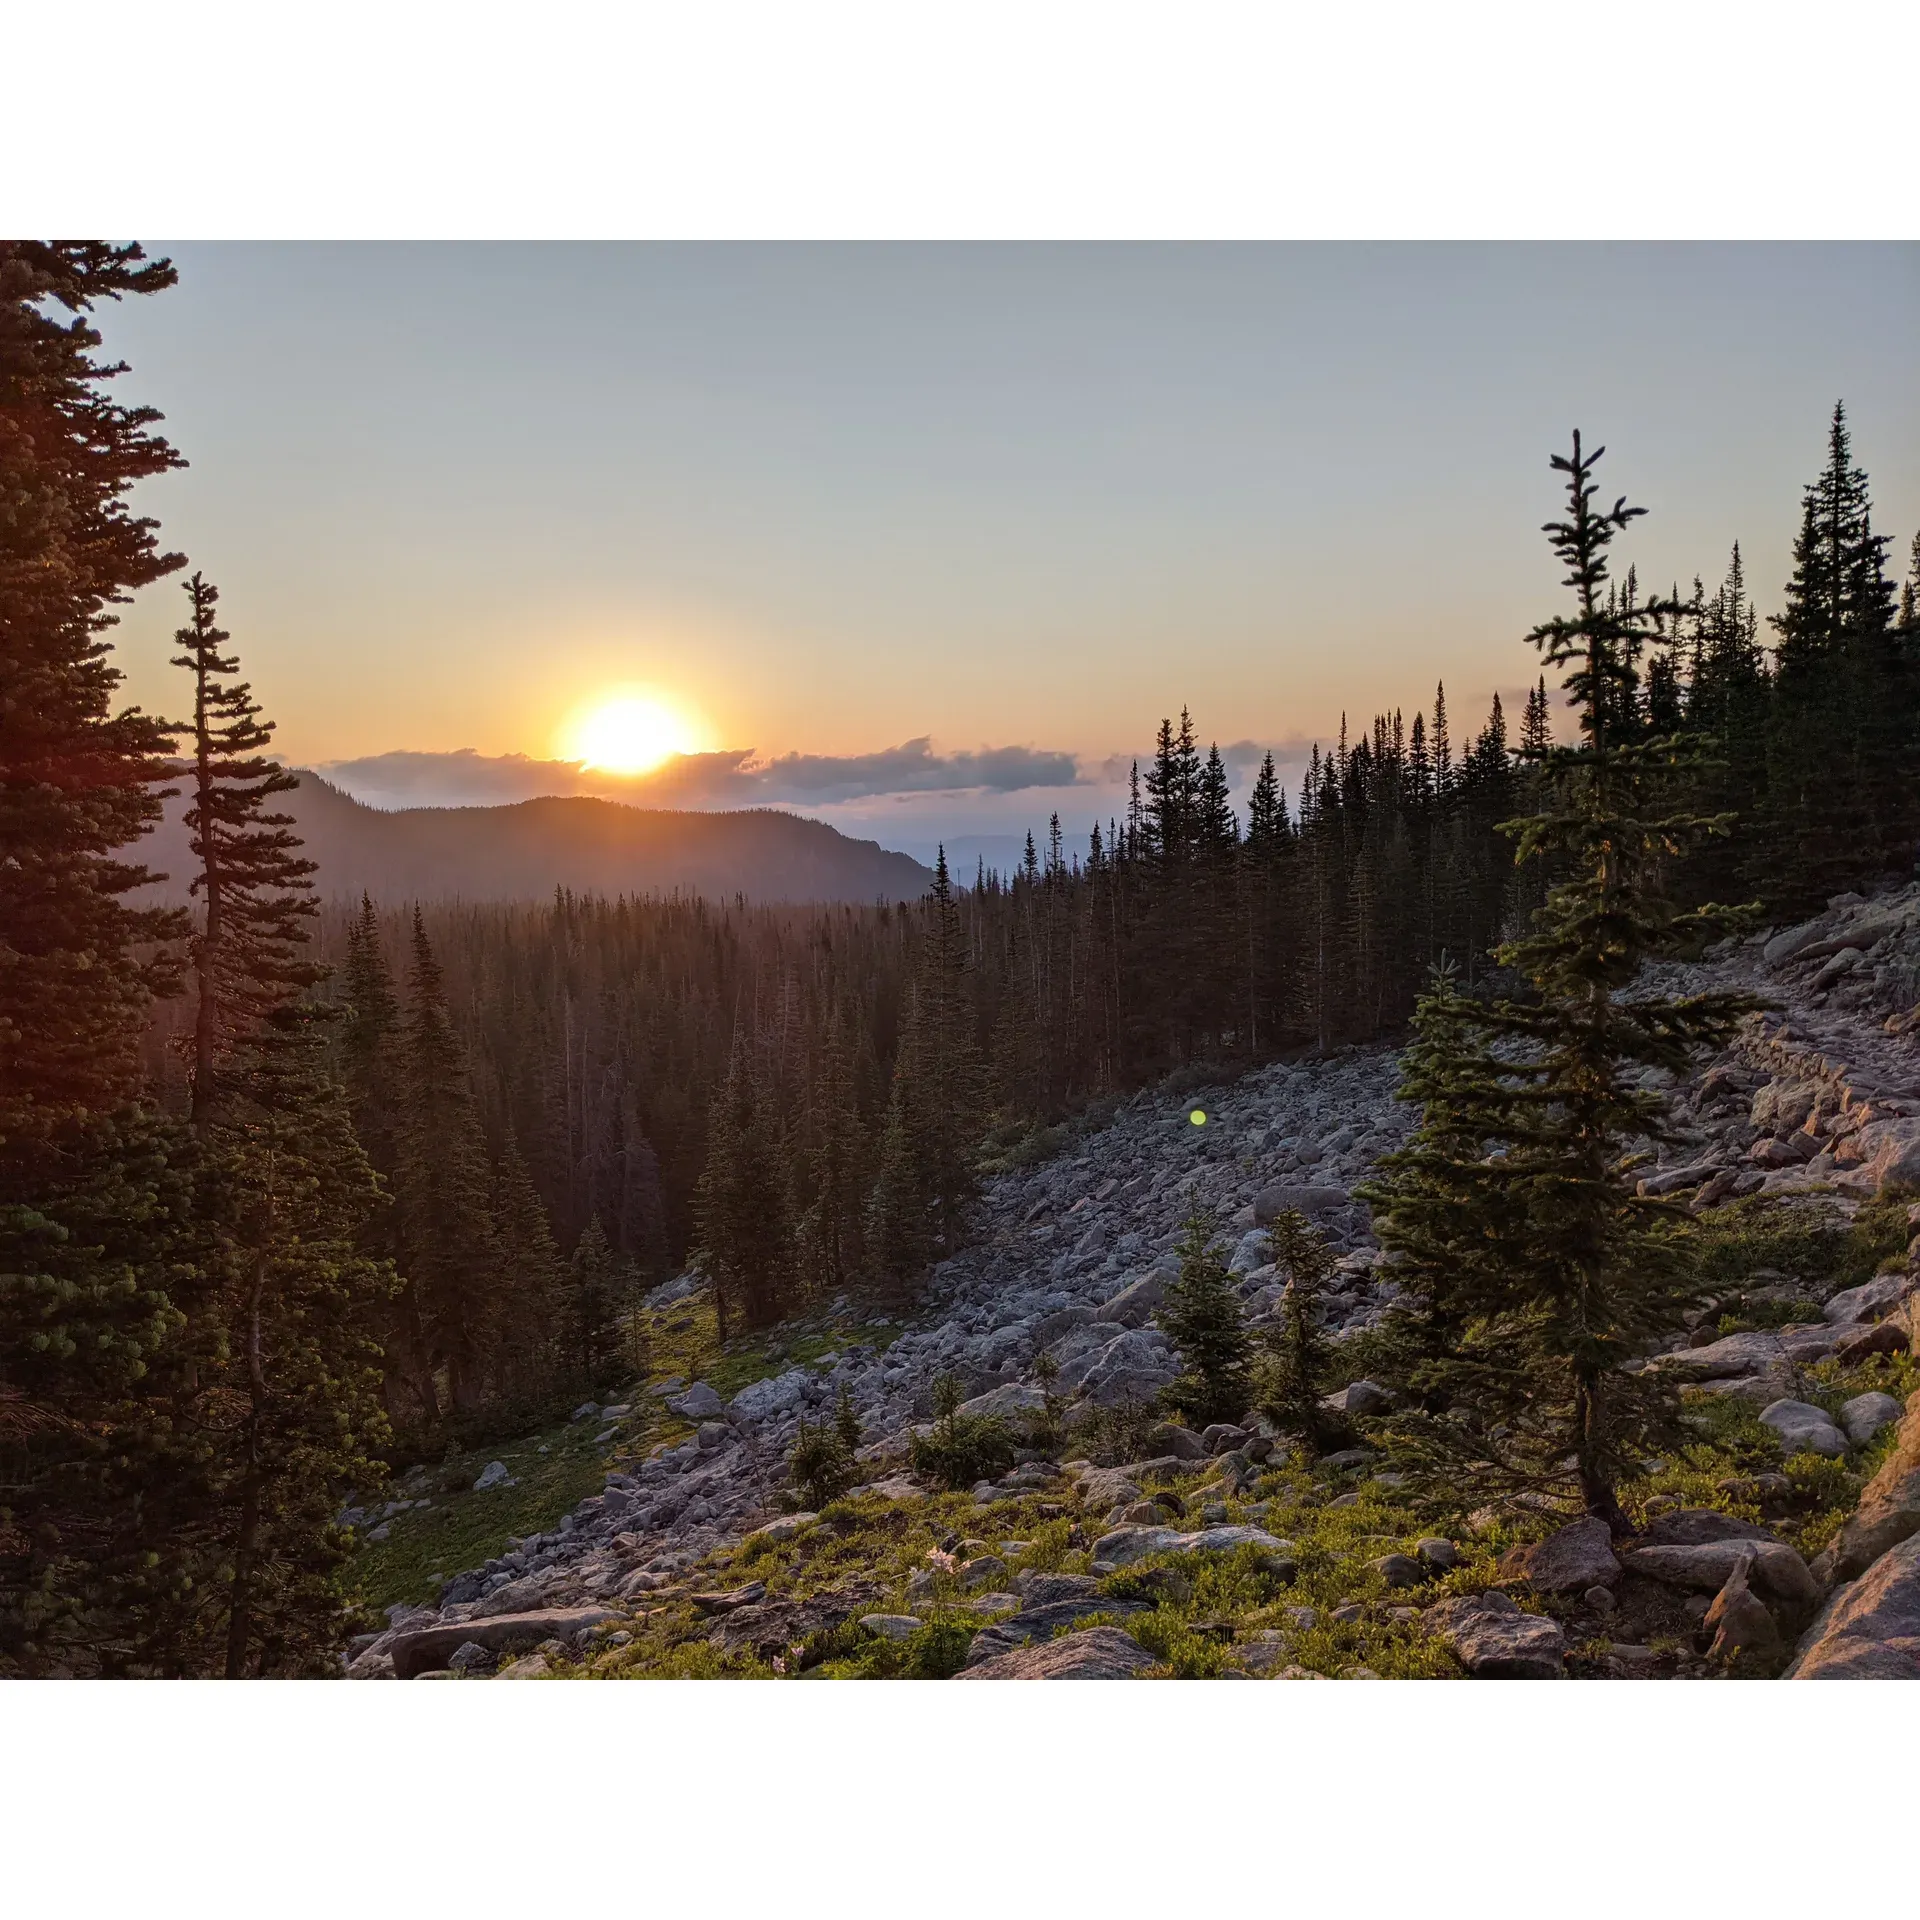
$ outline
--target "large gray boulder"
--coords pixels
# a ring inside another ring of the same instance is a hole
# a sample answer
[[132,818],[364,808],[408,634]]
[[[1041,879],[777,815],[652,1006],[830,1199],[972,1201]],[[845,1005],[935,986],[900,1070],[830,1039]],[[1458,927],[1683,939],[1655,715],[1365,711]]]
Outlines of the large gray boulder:
[[1871,1443],[1885,1427],[1899,1420],[1902,1414],[1901,1402],[1885,1392],[1871,1391],[1855,1396],[1842,1404],[1838,1423],[1854,1445],[1863,1447]]
[[1648,1363],[1649,1370],[1673,1375],[1685,1381],[1704,1381],[1760,1374],[1781,1365],[1788,1355],[1779,1335],[1771,1332],[1746,1332],[1730,1335],[1706,1345],[1657,1356]]
[[1129,1524],[1117,1527],[1095,1542],[1091,1557],[1095,1574],[1110,1573],[1154,1554],[1200,1554],[1229,1553],[1247,1545],[1283,1560],[1291,1561],[1298,1551],[1293,1543],[1251,1525],[1220,1525],[1189,1533],[1162,1526]]
[[1162,1303],[1167,1276],[1158,1268],[1141,1276],[1103,1303],[1095,1310],[1094,1319],[1099,1322],[1131,1327],[1142,1327]]
[[1128,1679],[1154,1665],[1153,1655],[1118,1627],[1103,1626],[1004,1653],[962,1671],[957,1677],[962,1680]]
[[1800,1654],[1786,1676],[1795,1679],[1920,1679],[1920,1534],[1914,1534],[1878,1558],[1862,1576],[1839,1590],[1802,1641]]
[[1783,1451],[1790,1456],[1802,1452],[1811,1452],[1826,1458],[1843,1458],[1849,1449],[1847,1437],[1822,1409],[1808,1402],[1783,1397],[1769,1404],[1759,1415],[1760,1422],[1776,1432]]
[[396,1678],[406,1679],[445,1667],[450,1657],[463,1645],[471,1642],[496,1655],[525,1651],[552,1639],[564,1642],[617,1616],[605,1608],[583,1607],[570,1609],[548,1609],[418,1629],[396,1634],[389,1648]]
[[1920,1391],[1909,1396],[1893,1452],[1863,1491],[1858,1506],[1830,1547],[1818,1559],[1815,1566],[1824,1578],[1834,1581],[1853,1580],[1895,1546],[1920,1532]]
[[708,1383],[702,1381],[695,1383],[683,1393],[669,1400],[667,1404],[671,1410],[691,1420],[704,1421],[719,1417],[723,1412],[726,1404]]
[[1447,1644],[1473,1678],[1549,1679],[1562,1677],[1567,1644],[1564,1631],[1556,1621],[1522,1611],[1508,1595],[1494,1590],[1447,1601],[1427,1611],[1426,1624]]
[[1842,1142],[1848,1161],[1856,1162],[1831,1176],[1833,1185],[1863,1196],[1876,1196],[1889,1185],[1920,1186],[1920,1118],[1901,1117],[1868,1123]]
[[1727,1539],[1692,1545],[1629,1547],[1621,1554],[1626,1570],[1672,1585],[1700,1592],[1718,1593],[1737,1566],[1751,1553],[1753,1561],[1747,1578],[1753,1586],[1789,1606],[1811,1606],[1819,1599],[1819,1585],[1797,1551],[1779,1542]]
[[[731,1404],[733,1414],[746,1421],[759,1422],[796,1410],[807,1402],[812,1378],[807,1369],[795,1367],[778,1375],[752,1383],[735,1396]],[[690,1390],[685,1398],[690,1399],[704,1387],[704,1383]]]
[[1605,1521],[1590,1517],[1573,1522],[1538,1543],[1513,1548],[1502,1560],[1499,1571],[1504,1579],[1524,1579],[1534,1591],[1545,1594],[1583,1593],[1592,1588],[1609,1586],[1621,1576],[1621,1566],[1613,1551],[1610,1531]]
[[1916,1288],[1916,1278],[1911,1274],[1903,1271],[1879,1275],[1862,1285],[1836,1293],[1826,1303],[1822,1311],[1826,1320],[1837,1325],[1850,1326],[1877,1321]]
[[1261,1190],[1253,1199],[1254,1220],[1258,1226],[1268,1226],[1284,1212],[1295,1211],[1311,1216],[1333,1211],[1345,1206],[1350,1198],[1346,1189],[1330,1185],[1277,1185]]

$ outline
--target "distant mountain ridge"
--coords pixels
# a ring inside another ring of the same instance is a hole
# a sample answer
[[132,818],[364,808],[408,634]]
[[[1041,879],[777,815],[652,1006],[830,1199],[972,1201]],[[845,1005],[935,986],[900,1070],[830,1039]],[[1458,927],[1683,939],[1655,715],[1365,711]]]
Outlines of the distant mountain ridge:
[[[299,771],[300,787],[284,799],[309,856],[318,863],[317,889],[324,897],[505,901],[545,899],[558,888],[607,896],[678,893],[766,902],[891,902],[918,898],[932,881],[931,871],[910,856],[843,835],[827,824],[769,808],[719,812],[653,810],[592,797],[550,797],[491,807],[404,809],[390,812],[368,807],[311,771]],[[129,856],[168,876],[159,891],[183,897],[191,865],[182,818],[183,798],[167,802],[167,818]]]

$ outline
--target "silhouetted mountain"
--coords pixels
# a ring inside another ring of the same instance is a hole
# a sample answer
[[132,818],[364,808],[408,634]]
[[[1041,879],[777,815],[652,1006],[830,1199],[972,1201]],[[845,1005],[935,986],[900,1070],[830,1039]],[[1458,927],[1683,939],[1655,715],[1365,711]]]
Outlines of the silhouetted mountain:
[[[720,812],[649,810],[591,797],[551,797],[494,807],[412,809],[388,812],[368,807],[311,772],[301,772],[301,786],[286,799],[324,895],[399,900],[450,898],[493,901],[545,899],[558,887],[608,896],[675,892],[767,902],[904,900],[919,898],[933,877],[918,861],[797,815],[766,809]],[[181,815],[184,799],[167,802],[167,818],[140,851],[146,865],[168,875],[164,892],[183,895],[190,863]]]

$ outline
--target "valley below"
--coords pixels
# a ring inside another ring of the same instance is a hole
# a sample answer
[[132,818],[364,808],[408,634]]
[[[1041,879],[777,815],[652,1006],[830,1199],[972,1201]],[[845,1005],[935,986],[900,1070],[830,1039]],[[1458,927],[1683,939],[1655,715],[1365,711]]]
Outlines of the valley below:
[[[1692,1438],[1623,1489],[1632,1534],[1541,1501],[1457,1513],[1417,1499],[1368,1436],[1395,1393],[1370,1376],[1370,1343],[1399,1291],[1354,1188],[1413,1130],[1392,1048],[1355,1049],[1266,1067],[1224,1084],[1174,1080],[1020,1142],[988,1171],[970,1246],[935,1269],[921,1300],[895,1314],[849,1295],[772,1331],[721,1343],[697,1274],[654,1290],[639,1315],[648,1371],[555,1427],[414,1469],[348,1508],[361,1545],[351,1574],[373,1619],[340,1656],[348,1677],[1496,1678],[1920,1677],[1920,1371],[1913,1360],[1920,1197],[1920,1052],[1910,1031],[1920,966],[1920,887],[1870,900],[1843,895],[1818,918],[1652,970],[1661,991],[1746,986],[1774,1003],[1671,1093],[1677,1136],[1636,1171],[1643,1189],[1687,1207],[1704,1300],[1678,1343],[1630,1363],[1682,1382]],[[1194,1433],[1156,1409],[1178,1363],[1155,1317],[1194,1208],[1208,1214],[1256,1338],[1285,1304],[1265,1229],[1282,1209],[1309,1217],[1338,1260],[1320,1301],[1345,1443],[1318,1454],[1257,1413]],[[924,1469],[944,1381],[963,1418],[1011,1438],[967,1485]],[[809,1506],[789,1472],[796,1442],[852,1412],[857,1482]]]

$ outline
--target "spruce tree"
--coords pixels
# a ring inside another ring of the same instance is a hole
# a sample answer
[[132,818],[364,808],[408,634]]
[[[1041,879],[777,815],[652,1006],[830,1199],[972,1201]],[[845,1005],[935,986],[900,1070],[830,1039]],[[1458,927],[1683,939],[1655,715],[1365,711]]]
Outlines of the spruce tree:
[[1723,992],[1678,998],[1640,990],[1642,965],[1723,916],[1680,913],[1655,885],[1664,858],[1715,825],[1688,810],[1672,743],[1620,737],[1634,708],[1636,660],[1656,630],[1653,610],[1608,590],[1608,547],[1642,510],[1596,505],[1595,462],[1576,434],[1571,457],[1552,462],[1567,477],[1568,517],[1545,528],[1576,597],[1576,614],[1544,622],[1529,638],[1565,677],[1581,739],[1549,755],[1547,804],[1515,825],[1521,859],[1551,858],[1562,872],[1530,930],[1498,956],[1528,984],[1528,997],[1469,1003],[1444,981],[1428,996],[1402,1095],[1424,1101],[1423,1126],[1369,1191],[1379,1233],[1409,1291],[1399,1330],[1417,1352],[1423,1404],[1396,1424],[1397,1445],[1418,1469],[1443,1472],[1454,1495],[1568,1492],[1617,1530],[1626,1527],[1616,1488],[1641,1454],[1673,1436],[1672,1389],[1624,1364],[1678,1326],[1689,1295],[1671,1228],[1677,1209],[1635,1193],[1630,1170],[1634,1142],[1670,1133],[1663,1097],[1644,1083],[1648,1072],[1682,1071],[1701,1046],[1723,1042],[1752,1000]]
[[596,1214],[591,1217],[575,1248],[571,1263],[571,1283],[578,1343],[577,1360],[585,1387],[596,1392],[619,1379],[626,1356],[620,1318],[623,1302],[615,1258]]
[[334,1517],[351,1489],[378,1481],[387,1429],[381,1398],[380,1324],[394,1283],[391,1268],[365,1253],[360,1238],[378,1197],[376,1181],[354,1136],[344,1092],[328,1073],[323,1011],[296,1002],[271,1007],[240,1037],[222,1070],[220,1102],[202,1130],[195,1242],[201,1278],[174,1362],[175,1392],[167,1441],[155,1451],[166,1467],[166,1485],[150,1491],[150,1507],[199,1548],[196,1589],[157,1611],[155,1656],[161,1671],[222,1673],[229,1678],[334,1672],[344,1608],[338,1580],[350,1543]]
[[266,810],[273,796],[296,790],[299,780],[265,753],[274,732],[238,671],[238,657],[225,651],[232,637],[213,623],[218,591],[197,572],[186,585],[191,621],[174,636],[184,651],[173,660],[193,677],[186,824],[195,869],[189,891],[199,904],[199,922],[189,946],[196,1002],[190,1077],[192,1123],[203,1129],[217,1106],[219,1072],[235,1041],[294,995],[316,984],[324,972],[307,954],[307,924],[318,911],[310,889],[315,863],[300,855],[290,815]]
[[105,638],[118,604],[183,563],[126,504],[132,486],[182,463],[152,428],[158,413],[112,400],[108,385],[125,367],[94,357],[102,339],[90,317],[101,302],[163,291],[176,275],[132,244],[0,241],[0,959],[0,1469],[0,1673],[109,1671],[127,1647],[125,1582],[143,1557],[132,1435],[155,1357],[180,1323],[171,1295],[184,1275],[176,1243],[188,1200],[168,1126],[135,1104],[150,999],[173,983],[184,918],[169,909],[129,906],[126,896],[153,875],[116,856],[158,818],[168,733],[154,718],[113,705],[121,678]]
[[468,1412],[483,1403],[497,1352],[505,1279],[490,1206],[492,1181],[463,1047],[453,1027],[442,971],[416,907],[401,1054],[403,1076],[395,1184],[402,1290],[397,1369],[413,1392],[416,1417],[436,1426],[446,1412]]
[[770,1116],[766,1114],[746,1028],[736,1029],[729,1070],[709,1115],[707,1157],[694,1202],[700,1261],[713,1286],[722,1338],[731,1318],[747,1328],[763,1328],[778,1319],[791,1300],[793,1253],[780,1166]]
[[1232,1279],[1224,1262],[1212,1246],[1213,1222],[1196,1202],[1185,1221],[1179,1249],[1180,1272],[1168,1285],[1155,1318],[1181,1358],[1181,1372],[1163,1394],[1164,1401],[1196,1427],[1240,1419],[1250,1402],[1252,1348]]
[[1329,1366],[1325,1338],[1319,1323],[1320,1296],[1333,1268],[1333,1256],[1326,1242],[1301,1213],[1289,1208],[1276,1217],[1268,1235],[1275,1266],[1286,1275],[1277,1325],[1266,1335],[1257,1372],[1259,1406],[1283,1429],[1299,1435],[1317,1450],[1336,1428],[1321,1404]]
[[1885,568],[1886,537],[1873,532],[1866,474],[1855,465],[1844,407],[1837,404],[1830,424],[1827,465],[1805,494],[1784,611],[1772,621],[1779,636],[1767,775],[1768,847],[1754,868],[1772,904],[1789,913],[1809,911],[1836,890],[1870,890],[1888,877],[1911,873],[1920,810],[1915,784],[1916,664],[1894,630],[1894,589]]

